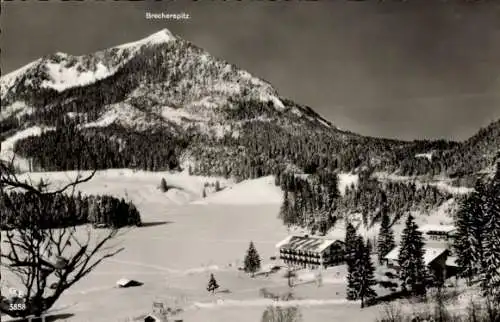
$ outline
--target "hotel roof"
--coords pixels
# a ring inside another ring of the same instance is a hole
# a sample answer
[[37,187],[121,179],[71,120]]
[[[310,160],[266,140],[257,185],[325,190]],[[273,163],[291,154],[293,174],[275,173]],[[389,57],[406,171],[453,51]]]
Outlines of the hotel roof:
[[435,225],[427,224],[429,225],[424,225],[419,228],[419,231],[426,233],[427,232],[443,232],[448,233],[453,231],[457,228],[453,225]]
[[333,244],[337,242],[343,242],[339,240],[325,238],[314,236],[289,236],[283,240],[276,245],[277,248],[282,248],[289,249],[297,251],[318,252],[322,252],[323,251]]
[[[442,254],[447,251],[445,248],[435,248],[425,247],[424,262],[425,265],[429,265],[431,263],[438,257]],[[394,248],[383,258],[393,260],[398,260],[400,249],[399,245],[398,246]]]

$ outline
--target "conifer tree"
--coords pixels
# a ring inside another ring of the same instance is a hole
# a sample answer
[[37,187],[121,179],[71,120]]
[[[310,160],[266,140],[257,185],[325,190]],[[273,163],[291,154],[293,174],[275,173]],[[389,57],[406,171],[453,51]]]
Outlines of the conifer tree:
[[484,252],[483,248],[485,240],[485,236],[486,230],[485,231],[486,215],[486,210],[487,204],[486,200],[487,196],[487,188],[479,179],[475,185],[474,190],[469,197],[469,206],[467,207],[470,217],[470,232],[468,236],[471,244],[472,250],[471,254],[475,264],[474,273],[476,274],[480,271],[484,264]]
[[488,207],[486,186],[482,182],[478,180],[475,185],[474,190],[462,201],[456,217],[455,223],[457,230],[454,241],[453,247],[457,255],[457,263],[462,269],[461,275],[467,278],[469,284],[472,282],[472,278],[481,272],[484,266],[484,252],[483,247],[485,247],[486,238],[487,207]]
[[416,295],[424,295],[426,291],[426,283],[427,275],[424,260],[424,243],[422,235],[417,226],[412,215],[410,214],[407,219],[405,227],[402,233],[402,236],[398,261],[400,268],[400,273],[401,285],[404,291],[407,291],[409,286],[412,293]]
[[347,280],[347,285],[346,298],[349,300],[359,300],[359,292],[361,284],[360,281],[360,273],[361,255],[360,250],[363,246],[363,242],[361,238],[354,233],[354,236],[352,237],[351,246],[354,252],[351,256],[349,260],[347,260],[347,273],[348,271]]
[[247,253],[244,260],[244,271],[252,274],[253,278],[255,273],[256,272],[260,269],[261,265],[261,260],[259,255],[255,247],[253,242],[250,242],[249,249],[248,247]]
[[365,307],[365,300],[375,297],[377,295],[373,288],[377,284],[374,275],[375,269],[371,260],[370,254],[371,252],[371,246],[370,242],[365,243],[361,236],[356,235],[354,241],[355,256],[348,264],[348,269],[347,300],[361,300],[361,308]]
[[357,241],[356,230],[353,225],[349,222],[348,221],[346,228],[346,233],[344,243],[345,241],[345,259],[347,264],[349,265],[354,259],[356,251],[356,243]]
[[317,229],[319,234],[324,235],[326,235],[329,229],[333,226],[335,222],[334,217],[331,216],[330,211],[325,209],[326,210],[320,210],[318,214],[317,215],[316,229]]
[[377,283],[374,275],[375,269],[370,256],[371,252],[371,244],[368,240],[365,246],[362,239],[358,241],[358,245],[357,256],[361,257],[359,268],[359,288],[358,292],[361,303],[361,308],[365,307],[365,300],[373,298],[377,296],[377,294],[373,288]]
[[282,204],[280,208],[279,217],[287,227],[291,225],[293,221],[290,217],[291,213],[291,207],[289,196],[289,192],[286,190],[284,190],[283,195],[283,200]]
[[166,192],[168,189],[168,188],[165,178],[162,178],[161,181],[160,185],[160,189],[162,192]]
[[487,190],[486,203],[485,237],[483,246],[484,252],[484,260],[480,278],[483,291],[487,297],[500,303],[500,168],[497,164],[497,170],[495,175]]
[[395,246],[394,235],[391,226],[390,219],[388,213],[384,211],[382,216],[381,225],[378,237],[377,246],[377,250],[379,262],[381,265],[383,259]]
[[463,199],[457,212],[455,221],[456,233],[452,246],[457,258],[457,263],[461,270],[460,275],[465,278],[470,286],[471,281],[476,271],[476,265],[473,254],[474,250],[471,240],[471,228],[473,224],[472,212],[469,210],[471,206],[470,201],[470,197]]
[[215,293],[215,289],[216,291],[219,287],[219,286],[215,278],[213,273],[210,274],[210,279],[207,287],[207,291],[211,292],[213,294]]

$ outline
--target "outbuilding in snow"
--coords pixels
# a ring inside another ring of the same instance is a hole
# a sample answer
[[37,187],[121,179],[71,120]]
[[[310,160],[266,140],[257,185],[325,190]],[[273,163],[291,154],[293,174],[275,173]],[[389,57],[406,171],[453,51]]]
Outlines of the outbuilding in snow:
[[[447,278],[448,273],[446,264],[450,254],[448,249],[444,248],[440,248],[424,247],[425,252],[424,255],[424,263],[433,274],[439,279],[443,280]],[[400,267],[398,261],[400,249],[401,247],[397,246],[388,253],[384,258],[388,267],[393,269],[399,271]]]
[[147,315],[144,319],[144,322],[166,322],[166,320],[163,320],[156,316],[151,314]]
[[424,237],[429,240],[444,241],[448,242],[453,237],[456,230],[455,226],[453,225],[425,225],[421,227],[420,226],[419,231],[423,233]]
[[422,234],[424,238],[427,247],[446,248],[452,253],[453,253],[452,245],[456,231],[456,227],[453,225],[434,225],[428,224],[420,227],[419,230]]
[[139,281],[123,278],[116,282],[116,285],[120,288],[125,288],[130,287],[141,286],[144,284],[140,282],[137,282]]

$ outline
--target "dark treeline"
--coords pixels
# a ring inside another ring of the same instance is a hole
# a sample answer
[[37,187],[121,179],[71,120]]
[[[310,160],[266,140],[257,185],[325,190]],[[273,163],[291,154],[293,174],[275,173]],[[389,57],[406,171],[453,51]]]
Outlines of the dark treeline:
[[313,232],[318,232],[323,235],[336,223],[338,213],[334,213],[334,203],[338,197],[337,178],[336,174],[328,174],[324,173],[320,175],[303,178],[293,173],[282,173],[276,180],[284,192],[284,200],[280,210],[280,217],[286,226],[294,226],[309,227]]
[[[391,163],[397,166],[393,170],[398,170],[405,175],[438,175],[442,174],[450,176],[452,178],[462,179],[462,182],[472,186],[476,178],[474,174],[494,164],[495,160],[500,159],[500,119],[488,126],[479,130],[474,136],[463,142],[459,143],[443,141],[415,141],[401,150],[391,158]],[[424,157],[416,158],[411,157],[417,154],[426,152],[432,152],[432,157],[430,160]]]
[[59,127],[53,131],[47,131],[38,136],[33,136],[17,141],[14,147],[14,151],[21,156],[31,159],[32,170],[59,171],[64,170],[93,169],[124,168],[126,167],[155,171],[174,169],[178,166],[178,155],[187,144],[163,131],[153,132],[133,132],[116,125],[103,129],[98,128],[79,131],[76,126],[68,124],[63,127]]
[[[229,120],[245,120],[261,118],[261,119],[274,118],[279,117],[282,113],[279,112],[271,101],[266,102],[248,99],[238,99],[230,98],[228,104],[228,108],[225,110],[226,116]],[[246,97],[245,92],[241,96]]]
[[[363,147],[357,144],[355,140],[349,138],[346,134],[315,129],[313,124],[293,124],[289,119],[273,119],[268,121],[260,120],[245,121],[237,130],[239,135],[235,136],[230,133],[220,138],[199,137],[198,141],[190,146],[190,151],[196,162],[193,168],[194,174],[229,175],[243,179],[272,174],[278,175],[290,167],[307,174],[318,174],[322,172],[332,172],[336,170],[350,171],[368,162],[370,147]],[[346,136],[346,140],[338,138]]]
[[420,211],[425,213],[439,206],[452,197],[452,194],[443,191],[434,186],[423,184],[419,186],[412,182],[392,182],[382,183],[370,176],[361,174],[356,186],[347,186],[343,197],[339,202],[339,210],[344,213],[357,212],[362,214],[365,224],[371,224],[381,219],[382,210],[394,215],[393,221],[398,219],[405,213],[412,211]]
[[[199,154],[200,163],[196,168],[196,173],[223,175],[229,173],[237,176],[241,175],[246,178],[252,177],[255,172],[266,174],[277,174],[271,169],[283,169],[275,165],[292,165],[304,173],[313,174],[324,170],[330,172],[336,171],[349,172],[368,165],[373,170],[410,176],[451,176],[455,178],[476,173],[492,163],[494,156],[490,156],[489,150],[496,146],[494,140],[500,140],[493,135],[483,134],[482,138],[474,141],[485,140],[489,144],[474,144],[469,148],[466,143],[461,144],[447,141],[425,141],[403,142],[392,140],[362,137],[351,133],[326,130],[313,123],[294,125],[293,118],[287,116],[268,120],[253,120],[244,122],[239,130],[239,135],[235,136],[229,133],[221,139],[204,138],[204,144],[193,148],[195,155]],[[424,153],[432,153],[432,158],[415,157]],[[234,161],[225,159],[234,157],[236,150],[240,156]],[[255,170],[246,169],[251,162],[258,168]],[[204,146],[216,147],[212,152],[205,151]],[[471,159],[476,160],[481,159],[481,162],[470,162]],[[245,109],[238,110],[242,113]]]
[[11,116],[6,118],[5,118],[0,121],[0,142],[4,140],[11,135],[13,135],[19,128],[22,123],[21,122],[18,117]]
[[280,213],[280,217],[286,225],[294,225],[312,228],[313,231],[317,230],[322,234],[334,225],[337,219],[346,217],[353,213],[361,213],[365,225],[369,226],[381,220],[381,216],[384,212],[390,214],[392,222],[396,221],[405,213],[412,211],[428,211],[442,204],[453,196],[433,186],[425,185],[419,187],[414,183],[396,182],[382,183],[371,177],[369,172],[361,172],[356,186],[347,187],[342,197],[337,190],[337,176],[333,173],[302,177],[292,173],[282,173],[276,180],[284,192],[284,201]]
[[[89,223],[119,228],[124,226],[141,225],[141,219],[140,214],[132,202],[127,202],[123,199],[119,199],[109,196],[88,196],[80,194],[71,196],[59,194],[55,195],[46,195],[41,197],[28,193],[14,192],[6,192],[2,191],[0,194],[0,210],[2,214],[0,226],[1,230],[25,227],[35,222],[37,227],[42,228],[59,228],[84,224]],[[54,214],[50,218],[44,214]]]

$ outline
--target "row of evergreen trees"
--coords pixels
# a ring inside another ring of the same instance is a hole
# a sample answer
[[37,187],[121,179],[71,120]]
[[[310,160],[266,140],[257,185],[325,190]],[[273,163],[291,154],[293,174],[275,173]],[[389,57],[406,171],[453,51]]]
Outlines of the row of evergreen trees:
[[345,213],[352,213],[357,212],[362,214],[366,225],[370,225],[379,220],[382,214],[381,204],[386,211],[392,214],[397,214],[398,217],[407,212],[414,211],[427,212],[441,205],[447,200],[453,196],[449,193],[441,190],[437,187],[425,184],[418,186],[412,182],[391,182],[383,183],[372,177],[369,172],[360,174],[358,182],[356,186],[350,186],[346,187],[343,197],[339,200],[338,207],[340,212]]
[[499,162],[494,176],[490,181],[485,183],[478,181],[475,186],[474,191],[463,200],[460,208],[456,216],[456,224],[457,230],[454,248],[457,255],[457,264],[463,268],[463,276],[467,278],[470,283],[478,279],[486,296],[496,298],[500,303],[500,164]]
[[390,218],[388,213],[384,208],[382,215],[379,232],[377,239],[377,252],[379,264],[382,264],[385,256],[396,246],[393,231],[391,227],[392,226]]
[[[140,213],[132,202],[127,202],[123,199],[118,199],[107,195],[99,196],[77,194],[73,196],[60,194],[40,197],[33,194],[13,191],[9,192],[2,191],[0,194],[0,210],[2,214],[1,218],[0,227],[2,229],[26,228],[33,224],[40,229],[49,228],[59,228],[73,226],[88,223],[118,228],[124,226],[141,225],[141,220]],[[48,218],[46,214],[53,214]]]
[[371,176],[371,172],[365,171],[361,172],[356,186],[346,187],[343,196],[338,190],[338,179],[336,173],[323,172],[313,175],[302,176],[289,172],[283,172],[276,178],[276,182],[284,192],[284,199],[279,216],[286,226],[295,226],[308,227],[314,232],[324,234],[335,225],[337,219],[347,217],[353,213],[362,213],[365,226],[369,227],[374,223],[380,221],[383,213],[394,214],[394,221],[399,219],[404,212],[417,211],[425,212],[439,206],[451,197],[451,194],[440,190],[436,186],[424,185],[417,187],[416,183],[396,182],[381,183]]
[[293,173],[281,173],[277,180],[284,192],[284,198],[279,215],[285,225],[307,227],[311,229],[313,233],[317,231],[321,234],[325,234],[330,228],[334,226],[336,219],[334,211],[335,207],[334,202],[339,197],[337,176],[334,174],[329,175],[325,174],[318,176],[311,176],[307,178],[303,178]]
[[[424,239],[412,215],[408,215],[401,238],[398,257],[399,273],[396,277],[398,278],[402,293],[420,296],[425,295],[428,287],[435,285],[439,285],[443,282],[440,276],[434,276],[432,272],[426,267],[424,260],[425,249],[424,248]],[[361,300],[361,307],[363,307],[366,300],[371,300],[377,296],[374,286],[378,284],[375,278],[375,269],[371,259],[371,253],[372,247],[369,241],[365,242],[363,238],[357,234],[355,227],[352,224],[348,223],[345,236],[346,262],[348,270],[347,299],[352,300]],[[388,214],[384,212],[377,244],[377,253],[381,265],[384,257],[396,246]]]
[[400,247],[398,257],[398,264],[400,268],[399,277],[401,281],[401,287],[404,292],[409,292],[415,295],[420,296],[425,295],[427,288],[430,284],[431,273],[426,266],[424,260],[425,251],[424,246],[424,239],[422,234],[419,230],[412,215],[408,215],[401,237]]

